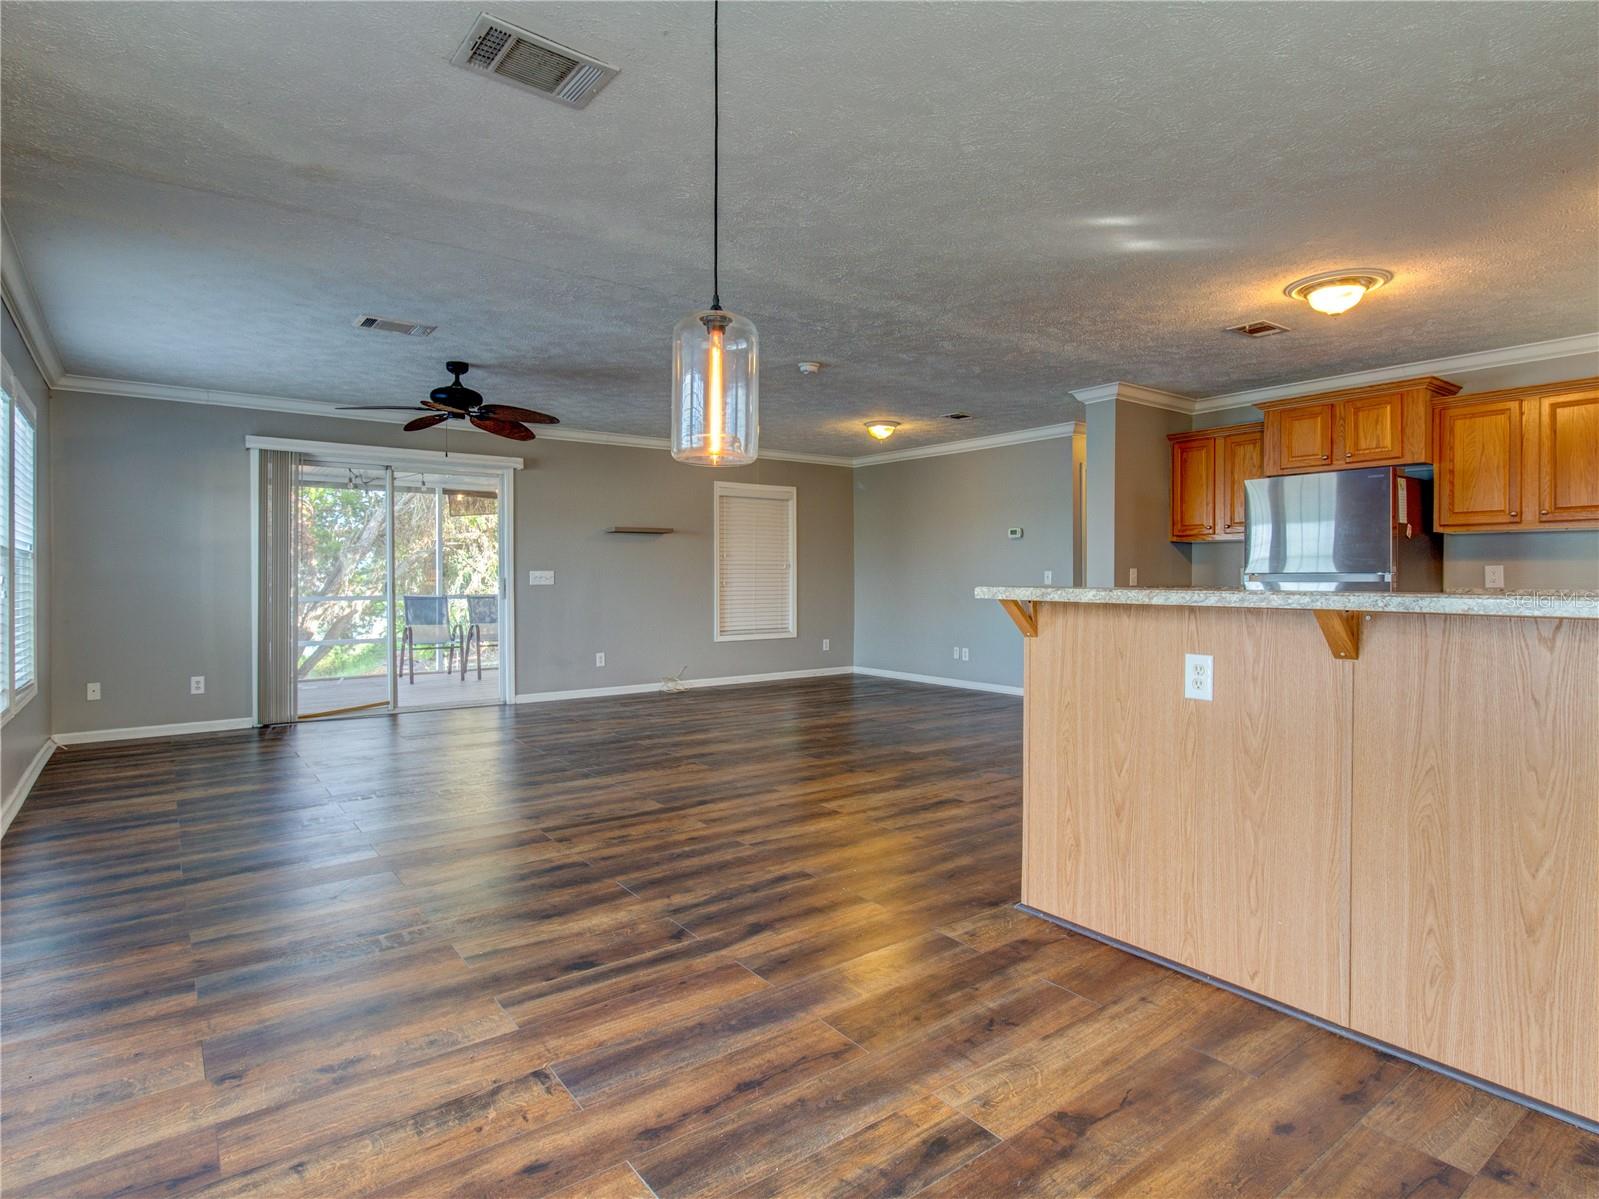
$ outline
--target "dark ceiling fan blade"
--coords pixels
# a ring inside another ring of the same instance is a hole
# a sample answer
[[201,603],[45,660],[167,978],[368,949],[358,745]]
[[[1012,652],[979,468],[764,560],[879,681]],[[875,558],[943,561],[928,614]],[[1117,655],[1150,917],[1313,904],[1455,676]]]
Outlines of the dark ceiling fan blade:
[[448,415],[440,413],[419,417],[406,423],[403,427],[403,431],[420,431],[431,427],[449,419]]
[[414,412],[422,410],[418,405],[365,405],[363,406],[339,406],[334,410],[358,410],[381,411],[401,411]]
[[458,415],[465,415],[470,409],[441,402],[433,399],[421,401],[423,407],[447,413]]
[[468,418],[472,424],[478,428],[504,438],[521,441],[530,441],[535,439],[535,434],[524,426],[510,421],[482,419],[474,415]]
[[559,424],[558,418],[539,411],[519,407],[497,404],[486,404],[475,410],[476,414],[487,419],[513,421],[538,424]]

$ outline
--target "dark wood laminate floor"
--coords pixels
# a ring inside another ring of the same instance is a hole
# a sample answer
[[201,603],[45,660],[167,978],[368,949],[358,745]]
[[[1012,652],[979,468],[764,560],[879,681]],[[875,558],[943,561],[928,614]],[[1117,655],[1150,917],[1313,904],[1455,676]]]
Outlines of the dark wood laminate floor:
[[345,722],[282,731],[59,751],[3,845],[3,1174],[4,1195],[451,1195],[693,1196],[1304,1195],[1511,1196],[1599,1194],[1599,1142],[1573,1128],[1018,913],[1020,703],[1007,698],[844,677],[790,684]]

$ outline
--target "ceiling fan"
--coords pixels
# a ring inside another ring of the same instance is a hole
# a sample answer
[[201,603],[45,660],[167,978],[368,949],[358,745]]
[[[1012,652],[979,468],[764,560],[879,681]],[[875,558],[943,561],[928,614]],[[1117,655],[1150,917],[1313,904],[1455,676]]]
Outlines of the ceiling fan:
[[479,429],[508,439],[527,441],[535,439],[535,434],[526,424],[558,424],[558,418],[535,410],[505,405],[484,403],[480,393],[461,384],[460,377],[471,369],[466,361],[451,360],[444,365],[454,377],[452,383],[433,389],[428,399],[415,406],[390,405],[342,406],[338,410],[389,411],[421,411],[425,414],[406,423],[404,431],[419,431],[450,420],[466,420]]

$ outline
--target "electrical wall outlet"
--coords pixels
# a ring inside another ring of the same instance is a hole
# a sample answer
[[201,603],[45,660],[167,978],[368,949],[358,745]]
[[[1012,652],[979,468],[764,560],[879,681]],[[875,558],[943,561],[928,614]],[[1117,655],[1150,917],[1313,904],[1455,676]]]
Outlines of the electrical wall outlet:
[[189,691],[191,695],[201,695],[205,693],[205,676],[191,676],[189,682]]
[[822,652],[830,652],[830,639],[824,638],[822,641]]
[[1484,588],[1489,589],[1505,589],[1504,569],[1503,565],[1484,565]]
[[969,660],[969,647],[962,647],[960,653],[960,657],[963,662]]
[[1212,701],[1213,671],[1213,656],[1189,653],[1185,655],[1184,680],[1184,698],[1205,701]]
[[102,696],[100,682],[89,682],[86,687],[86,699],[89,701],[99,701]]
[[1138,585],[1138,571],[1136,567],[1128,569],[1128,579],[1127,586],[1134,587]]
[[956,660],[960,660],[961,652],[959,646],[952,646],[952,659]]
[[1043,581],[1046,586],[1052,584],[1053,578],[1053,574],[1052,570],[1045,570],[1043,573]]
[[551,570],[529,570],[529,586],[553,586],[555,582],[555,572]]
[[605,652],[596,652],[595,657],[595,667],[605,667]]

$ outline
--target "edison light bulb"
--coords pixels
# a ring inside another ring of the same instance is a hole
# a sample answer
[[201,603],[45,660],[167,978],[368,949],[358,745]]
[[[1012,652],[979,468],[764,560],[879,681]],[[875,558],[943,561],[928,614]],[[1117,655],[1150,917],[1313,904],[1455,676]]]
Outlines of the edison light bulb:
[[739,466],[756,460],[758,448],[757,343],[756,329],[748,320],[718,308],[685,315],[674,331],[673,373],[672,454],[679,461],[715,467]]

